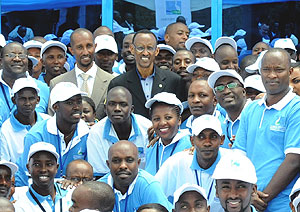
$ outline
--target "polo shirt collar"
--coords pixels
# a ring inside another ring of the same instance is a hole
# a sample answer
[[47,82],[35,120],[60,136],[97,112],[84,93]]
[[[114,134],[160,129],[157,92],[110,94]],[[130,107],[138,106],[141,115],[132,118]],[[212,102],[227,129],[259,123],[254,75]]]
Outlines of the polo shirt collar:
[[[187,135],[189,135],[189,131],[187,130],[181,130],[179,129],[177,133],[172,140],[170,144],[166,145],[165,147],[169,146],[177,142],[182,138]],[[158,142],[158,145],[163,145],[163,143],[161,139],[161,137]]]
[[215,161],[212,165],[212,166],[207,169],[204,169],[199,166],[197,159],[197,154],[196,150],[194,150],[194,154],[191,166],[189,167],[194,170],[198,170],[206,173],[210,175],[212,175],[215,169],[215,168],[221,157],[221,154],[219,150],[218,153],[217,157]]
[[[56,183],[54,183],[54,186],[56,191],[55,200],[57,200],[61,199],[66,195],[67,191],[68,190],[65,190],[61,189],[59,185]],[[30,188],[35,197],[39,200],[40,204],[41,203],[45,201],[50,198],[52,201],[52,197],[50,195],[44,196],[43,196],[39,194],[33,189],[32,185],[31,184]]]
[[[121,196],[123,198],[119,198],[119,202],[122,199],[126,198],[126,194],[122,195],[120,191],[115,188],[114,189],[113,183],[113,179],[111,174],[108,176],[107,183],[108,184],[112,187],[119,197]],[[131,184],[130,185],[128,189],[127,194],[130,195],[133,191],[135,185],[139,175],[139,171],[137,175]]]
[[[15,114],[17,113],[17,109],[13,109],[13,110],[10,117],[10,122],[15,132],[16,130],[17,132],[23,130],[23,129],[27,129],[28,131],[30,130],[32,126],[30,125],[25,125],[21,123],[16,119]],[[44,119],[40,116],[40,114],[35,111],[36,116],[37,118],[36,123]]]
[[266,101],[266,94],[263,99],[259,100],[258,103],[261,107],[263,103],[267,109],[272,109],[272,108],[279,111],[283,109],[296,95],[292,90],[291,87],[289,91],[278,103],[277,101],[277,103],[270,106],[267,106]]
[[[241,112],[235,121],[232,121],[228,115],[228,113],[226,113],[226,117],[225,118],[224,123],[229,122],[235,123],[238,119],[239,121],[241,117]],[[252,100],[251,99],[247,99],[245,104],[243,108],[243,110],[248,106],[251,101],[252,103]]]
[[[79,123],[78,123],[74,134],[72,140],[77,141],[73,143],[72,146],[75,146],[79,141],[80,143],[80,138],[88,134],[89,133],[89,129],[87,125],[84,121],[80,119]],[[58,135],[58,131],[59,131],[56,124],[56,113],[55,115],[47,120],[47,130],[50,134],[57,135]]]
[[[118,137],[116,137],[117,135],[113,127],[112,123],[108,117],[107,118],[105,122],[104,129],[103,138],[112,142],[113,143],[115,143],[119,141]],[[132,113],[130,116],[132,125],[131,132],[128,140],[130,141],[134,141],[137,137],[141,135],[141,133],[136,119],[134,115]]]

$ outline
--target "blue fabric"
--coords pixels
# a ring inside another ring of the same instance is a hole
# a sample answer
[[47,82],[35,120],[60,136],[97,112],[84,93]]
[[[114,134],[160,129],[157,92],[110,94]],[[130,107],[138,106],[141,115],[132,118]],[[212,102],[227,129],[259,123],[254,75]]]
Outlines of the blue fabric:
[[[168,201],[162,190],[160,184],[155,178],[145,171],[140,169],[138,173],[138,176],[136,182],[132,191],[132,193],[127,196],[127,208],[126,212],[134,212],[142,205],[150,203],[158,203],[162,205],[168,209],[168,211],[172,211],[172,206]],[[113,211],[116,212],[125,212],[125,199],[118,201],[118,197],[115,193],[115,205]],[[110,176],[110,172],[104,176],[104,177],[97,181],[108,183],[108,177]],[[119,211],[118,209],[119,205],[121,210]]]
[[46,83],[44,79],[44,76],[47,74],[45,72],[41,72],[40,76],[39,74],[38,80],[39,80],[44,83]]
[[154,78],[155,74],[155,69],[154,67],[153,71],[152,75],[151,75],[146,78],[142,78],[137,68],[136,71],[140,80],[141,85],[145,96],[146,100],[149,100],[151,98],[152,88]]
[[[4,101],[0,98],[0,129],[5,120],[9,118],[10,114],[10,112]],[[2,95],[2,92],[0,92],[1,93],[0,96]]]
[[[233,147],[244,151],[253,163],[255,167],[258,180],[257,185],[259,191],[263,191],[269,183],[277,170],[284,160],[287,153],[294,153],[299,154],[300,150],[300,133],[298,125],[300,118],[300,98],[297,95],[280,110],[276,110],[275,108],[266,108],[265,104],[260,105],[258,100],[251,103],[243,110],[239,127]],[[289,204],[289,195],[297,177],[288,185],[288,186],[271,201],[268,204],[266,212],[277,211],[290,211]]]
[[71,54],[67,53],[67,61],[70,67],[70,70],[73,70],[75,67],[76,60]]
[[42,82],[38,80],[33,78],[35,81],[37,85],[37,86],[40,90],[39,94],[40,98],[40,101],[36,108],[36,111],[39,112],[47,114],[48,112],[48,102],[50,95],[50,90],[47,84]]
[[[52,144],[56,147],[56,151],[58,152],[61,158],[60,148],[61,150],[59,135],[52,134],[48,132],[47,127],[47,123],[50,119],[39,122],[33,126],[24,139],[24,151],[22,155],[17,162],[19,169],[15,176],[16,180],[16,186],[28,186],[28,176],[26,175],[27,169],[26,167],[29,150],[31,145],[35,143],[40,141],[47,142]],[[61,174],[60,167],[56,175],[56,178],[59,178],[65,175],[67,164],[73,160],[78,159],[86,159],[86,153],[87,155],[86,147],[87,133],[85,136],[81,137],[81,141],[79,142],[73,147],[65,154],[63,155],[62,160],[58,160],[58,162],[62,161],[63,164],[59,164],[62,169],[63,173]],[[78,126],[77,128],[72,139],[78,135]]]
[[[186,135],[182,137],[179,140],[164,147],[162,143],[157,141],[153,147],[149,147],[146,151],[146,165],[145,169],[146,171],[154,176],[157,172],[157,147],[159,150],[159,157],[158,155],[159,163],[159,169],[161,166],[168,158],[176,153],[192,147],[190,140],[190,135]],[[177,134],[181,133],[179,130]],[[162,157],[162,162],[161,160]]]

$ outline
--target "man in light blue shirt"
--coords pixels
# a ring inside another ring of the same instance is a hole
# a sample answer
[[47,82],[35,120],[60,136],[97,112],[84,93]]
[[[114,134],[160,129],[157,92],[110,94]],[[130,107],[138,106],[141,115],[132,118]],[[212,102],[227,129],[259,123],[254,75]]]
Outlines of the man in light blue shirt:
[[89,135],[87,142],[87,150],[88,154],[87,156],[89,163],[93,166],[94,174],[97,177],[102,176],[109,172],[109,168],[107,167],[106,160],[108,159],[107,155],[109,147],[120,140],[129,140],[137,146],[139,154],[139,158],[141,159],[141,164],[140,168],[145,168],[146,152],[148,142],[147,129],[152,126],[151,121],[138,114],[133,113],[134,108],[132,104],[132,97],[129,91],[125,88],[121,86],[117,86],[108,91],[105,109],[107,116],[94,125],[91,129]]
[[55,116],[36,124],[28,133],[25,137],[24,142],[24,152],[17,162],[20,169],[16,174],[16,185],[19,186],[28,185],[28,177],[26,174],[26,168],[27,156],[31,145],[40,141],[44,141],[53,144],[60,156],[59,161],[59,170],[55,176],[59,178],[65,175],[67,165],[71,161],[77,159],[86,159],[86,142],[89,131],[89,129],[85,122],[81,120],[82,106],[82,99],[81,95],[82,93],[75,84],[68,82],[60,82],[52,89],[50,99],[51,105],[55,112]]
[[266,94],[264,98],[260,100],[252,102],[242,113],[239,129],[236,138],[233,148],[238,149],[245,153],[250,159],[255,166],[258,180],[257,185],[259,191],[253,201],[254,206],[260,211],[272,212],[281,211],[289,211],[289,195],[300,169],[300,141],[298,124],[300,119],[300,97],[293,93],[289,85],[289,76],[292,70],[289,54],[285,50],[273,48],[265,53],[260,64],[260,71],[263,83],[266,89]]
[[138,151],[135,145],[131,142],[122,140],[116,143],[111,146],[108,153],[108,157],[107,164],[110,168],[110,172],[102,178],[99,181],[107,183],[113,188],[115,195],[115,203],[114,212],[133,212],[137,210],[140,206],[149,203],[158,203],[166,207],[170,211],[172,207],[171,206],[163,192],[159,182],[154,179],[155,178],[145,171],[138,168],[140,161],[138,157]]
[[44,142],[37,142],[31,146],[28,154],[27,163],[26,167],[31,175],[33,181],[25,195],[24,195],[18,199],[15,205],[16,212],[30,211],[34,212],[45,211],[43,212],[63,211],[67,211],[71,205],[71,195],[72,191],[66,190],[61,189],[56,182],[54,184],[54,179],[59,167],[58,161],[59,159],[59,155],[56,151],[56,148],[52,144]]

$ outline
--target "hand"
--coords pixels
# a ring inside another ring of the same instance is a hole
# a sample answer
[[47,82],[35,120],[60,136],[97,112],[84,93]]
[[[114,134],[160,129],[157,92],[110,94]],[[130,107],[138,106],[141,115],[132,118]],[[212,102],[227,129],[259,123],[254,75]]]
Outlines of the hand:
[[189,153],[189,155],[194,155],[194,149],[195,149],[193,145],[191,148],[183,150],[184,151],[188,151]]
[[259,211],[263,211],[267,208],[268,204],[265,200],[269,195],[260,191],[256,191],[258,192],[252,194],[252,205]]
[[83,183],[81,182],[76,182],[66,179],[62,179],[64,180],[59,180],[56,182],[61,184],[61,188],[65,190],[66,190],[69,186],[71,190],[73,187],[77,187],[79,185]]
[[156,136],[155,133],[153,126],[151,126],[147,131],[149,143],[147,146],[147,148],[152,147],[153,147],[155,143],[159,140],[159,136]]
[[96,122],[86,122],[89,128],[91,128],[95,123]]

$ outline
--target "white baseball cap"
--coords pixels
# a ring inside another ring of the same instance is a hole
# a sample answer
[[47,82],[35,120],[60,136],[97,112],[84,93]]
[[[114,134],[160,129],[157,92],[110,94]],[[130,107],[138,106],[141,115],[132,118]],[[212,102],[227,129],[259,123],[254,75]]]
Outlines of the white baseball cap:
[[233,38],[225,36],[223,37],[221,37],[216,40],[215,44],[215,48],[214,48],[215,50],[220,46],[224,44],[227,44],[231,46],[237,51],[237,44],[236,42]]
[[44,142],[39,142],[32,144],[30,147],[30,149],[28,155],[27,162],[29,162],[30,158],[36,153],[38,152],[45,151],[50,153],[54,155],[57,161],[58,161],[59,155],[56,150],[55,146],[50,143]]
[[291,202],[291,198],[296,192],[300,191],[300,177],[299,177],[293,187],[289,196]]
[[296,51],[295,45],[294,45],[293,41],[289,38],[280,38],[282,39],[278,39],[274,44],[274,48],[291,49],[295,51]]
[[28,59],[31,60],[31,61],[33,65],[34,68],[38,63],[39,62],[36,58],[32,56],[28,56]]
[[192,136],[198,136],[203,130],[207,129],[211,129],[215,131],[221,136],[222,134],[222,128],[219,119],[214,116],[206,114],[204,114],[197,118],[192,122]]
[[40,90],[39,89],[37,86],[37,85],[33,78],[29,77],[27,79],[27,77],[25,78],[20,78],[16,80],[15,81],[12,88],[12,94],[14,95],[19,91],[24,88],[32,88],[36,90],[37,94],[38,94]]
[[6,45],[6,41],[4,36],[2,35],[4,34],[0,34],[0,46],[3,47]]
[[115,53],[116,54],[118,54],[118,49],[117,44],[115,40],[112,36],[108,35],[100,35],[95,38],[95,42],[97,45],[95,49],[95,51],[96,53],[102,50],[106,49],[111,51]]
[[65,101],[74,96],[79,94],[82,95],[86,95],[86,93],[81,91],[76,85],[70,82],[61,82],[57,84],[56,84],[54,88],[51,90],[50,97],[51,107],[56,103],[58,102]]
[[193,44],[197,43],[201,43],[207,46],[210,50],[212,54],[214,53],[213,48],[210,42],[211,41],[206,40],[208,39],[204,39],[197,37],[193,37],[189,38],[185,43],[185,47],[186,45],[187,50],[191,50],[190,49],[193,45]]
[[244,82],[242,78],[235,70],[231,69],[225,69],[227,70],[222,70],[214,72],[209,76],[208,80],[208,84],[214,91],[214,87],[216,82],[220,77],[227,76],[232,77],[238,79],[241,84],[244,85]]
[[4,160],[0,160],[0,165],[6,166],[11,170],[11,174],[12,176],[15,175],[16,171],[17,173],[18,167],[15,163],[14,163]]
[[67,49],[66,45],[61,42],[53,40],[48,40],[50,41],[45,42],[42,46],[40,55],[42,59],[42,56],[48,48],[53,47],[58,47],[62,49],[65,53],[65,54],[67,53]]
[[35,40],[30,40],[26,42],[22,45],[27,49],[33,48],[37,48],[41,49],[43,44],[43,43],[40,42]]
[[183,185],[177,189],[174,193],[174,197],[173,204],[175,209],[175,205],[179,200],[182,194],[184,194],[186,192],[191,191],[195,191],[199,193],[205,200],[207,200],[207,196],[205,190],[201,187],[195,184],[187,183]]
[[251,75],[245,78],[244,85],[245,88],[252,88],[264,93],[265,92],[266,92],[265,88],[262,81],[261,75],[255,74],[256,75]]
[[175,94],[166,92],[162,92],[157,94],[146,102],[145,105],[146,108],[150,109],[153,103],[154,104],[156,102],[160,102],[165,103],[170,105],[174,105],[179,106],[180,110],[180,115],[183,111],[183,106],[181,102],[176,96]]
[[251,73],[255,73],[258,69],[260,74],[260,72],[261,62],[263,57],[268,50],[265,50],[261,52],[254,63],[251,65],[246,67],[245,70],[246,72]]
[[169,46],[171,45],[162,44],[158,44],[157,47],[161,50],[165,50],[170,52],[174,55],[176,52],[173,47]]
[[250,159],[243,154],[239,152],[231,150],[231,152],[226,154],[227,155],[222,156],[216,167],[212,176],[212,178],[217,179],[226,179],[237,180],[253,184],[256,184],[257,180],[255,167],[254,166]]
[[187,67],[187,71],[190,73],[193,73],[195,69],[199,67],[204,69],[208,71],[214,72],[215,71],[220,71],[220,68],[217,62],[212,58],[207,57],[203,57],[198,59],[197,59],[196,63],[191,65]]

